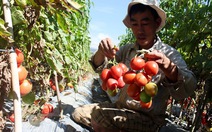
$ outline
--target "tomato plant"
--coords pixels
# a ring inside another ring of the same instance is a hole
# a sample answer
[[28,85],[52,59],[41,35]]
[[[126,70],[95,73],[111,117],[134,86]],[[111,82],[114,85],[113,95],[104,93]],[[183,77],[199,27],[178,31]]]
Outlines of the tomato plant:
[[109,78],[106,83],[107,90],[108,89],[113,90],[117,88],[118,85],[118,81],[116,79],[110,78]]
[[159,69],[158,64],[154,61],[147,61],[144,67],[144,69],[147,75],[153,76],[157,74]]
[[24,66],[20,65],[18,68],[19,84],[20,83],[21,84],[26,78],[28,74],[28,72]]
[[141,90],[141,89],[138,85],[134,84],[129,84],[128,89],[127,87],[127,92],[128,96],[133,97],[135,97],[139,95]]
[[104,69],[103,69],[101,73],[100,77],[102,81],[105,81],[112,77],[110,69],[106,69],[108,68]]
[[147,78],[145,74],[146,73],[140,72],[136,74],[135,80],[134,80],[137,85],[139,86],[143,86],[147,84],[148,82]]
[[144,67],[145,63],[145,60],[140,57],[135,57],[131,59],[130,66],[133,70],[140,70]]
[[21,96],[25,96],[26,95],[30,92],[31,92],[32,88],[32,84],[30,80],[26,79],[20,84],[20,92]]
[[130,84],[134,83],[134,80],[136,76],[136,73],[132,70],[130,70],[123,75],[123,79],[126,84]]
[[112,77],[116,79],[120,78],[122,75],[122,68],[117,65],[113,65],[110,69]]

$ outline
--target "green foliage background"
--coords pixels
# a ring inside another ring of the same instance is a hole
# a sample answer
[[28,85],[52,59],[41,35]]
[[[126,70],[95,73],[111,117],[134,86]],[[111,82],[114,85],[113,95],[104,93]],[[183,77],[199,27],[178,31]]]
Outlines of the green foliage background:
[[[0,10],[1,17],[0,18],[2,30],[1,28],[0,33],[0,49],[9,49],[11,45],[12,47],[21,49],[24,53],[25,59],[23,64],[29,72],[28,78],[32,79],[35,87],[43,88],[48,87],[49,80],[52,76],[53,71],[57,71],[60,80],[66,78],[66,83],[71,82],[76,85],[79,76],[80,76],[88,69],[87,65],[90,54],[90,41],[88,28],[90,19],[89,12],[90,12],[91,0],[76,0],[73,3],[68,0],[52,0],[48,1],[44,0],[10,0],[12,17],[14,37],[15,40],[11,40],[7,37],[12,35],[6,31],[5,27],[2,4]],[[14,43],[8,44],[8,39],[10,42],[14,41]],[[0,0],[1,4],[3,0]]]

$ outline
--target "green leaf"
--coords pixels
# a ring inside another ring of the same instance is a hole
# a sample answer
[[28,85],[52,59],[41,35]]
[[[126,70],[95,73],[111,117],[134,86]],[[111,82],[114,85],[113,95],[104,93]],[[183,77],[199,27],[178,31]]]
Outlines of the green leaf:
[[68,25],[69,24],[67,24],[65,19],[64,16],[63,16],[58,13],[56,14],[57,20],[57,21],[60,27],[61,27],[64,32],[68,33],[68,28],[69,30]]
[[19,10],[18,10],[15,8],[13,8],[12,13],[12,19],[13,25],[21,24],[22,23],[27,23],[27,21],[24,16],[23,13],[24,15],[23,11]]
[[25,0],[15,0],[15,1],[17,4],[18,5],[22,7],[25,7],[27,5],[27,1]]

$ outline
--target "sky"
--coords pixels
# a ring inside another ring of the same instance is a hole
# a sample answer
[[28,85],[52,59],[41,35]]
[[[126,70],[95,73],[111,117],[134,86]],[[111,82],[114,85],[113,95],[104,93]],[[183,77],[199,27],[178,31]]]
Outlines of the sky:
[[128,3],[132,0],[90,0],[94,3],[91,7],[90,12],[91,19],[89,29],[91,40],[91,49],[97,49],[100,41],[105,38],[107,37],[111,38],[111,39],[115,45],[118,45],[119,42],[118,37],[126,33],[126,28],[122,21],[125,17],[127,12]]

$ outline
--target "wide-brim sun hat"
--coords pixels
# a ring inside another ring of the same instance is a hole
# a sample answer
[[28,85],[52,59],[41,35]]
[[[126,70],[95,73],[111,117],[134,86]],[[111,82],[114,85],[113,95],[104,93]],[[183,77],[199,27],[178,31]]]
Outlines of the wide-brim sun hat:
[[129,2],[127,14],[123,21],[123,23],[124,23],[126,27],[131,28],[130,22],[130,18],[129,14],[130,10],[133,5],[140,4],[147,5],[156,10],[156,11],[161,19],[161,21],[160,25],[157,30],[157,32],[161,30],[165,25],[166,19],[166,14],[164,10],[159,7],[159,2],[156,0],[132,0],[130,4]]

